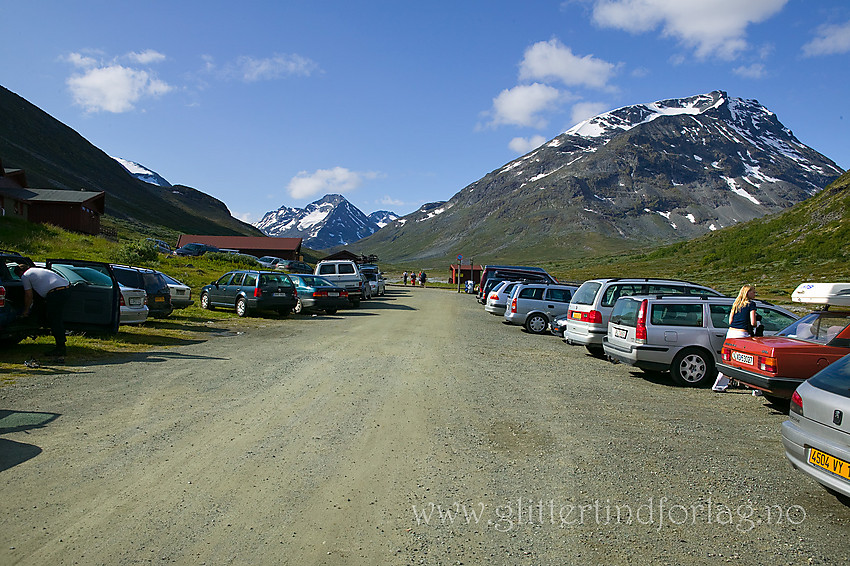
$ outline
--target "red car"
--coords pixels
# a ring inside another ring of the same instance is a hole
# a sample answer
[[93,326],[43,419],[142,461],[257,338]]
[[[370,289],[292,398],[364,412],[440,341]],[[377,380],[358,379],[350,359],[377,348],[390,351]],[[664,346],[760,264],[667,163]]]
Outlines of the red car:
[[798,385],[833,362],[850,353],[850,283],[844,284],[804,284],[797,288],[792,296],[792,301],[823,304],[823,309],[808,314],[773,336],[727,339],[722,347],[722,361],[717,368],[728,377],[755,389],[762,390],[767,397],[790,399]]

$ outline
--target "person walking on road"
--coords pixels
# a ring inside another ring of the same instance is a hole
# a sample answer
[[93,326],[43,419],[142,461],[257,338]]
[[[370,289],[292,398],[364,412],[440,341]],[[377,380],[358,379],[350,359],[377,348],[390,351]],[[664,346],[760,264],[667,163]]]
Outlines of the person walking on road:
[[424,288],[426,284],[427,275],[424,271],[424,270],[419,273],[419,278],[421,286]]
[[34,267],[24,264],[18,264],[14,269],[14,273],[20,278],[24,291],[24,309],[20,316],[29,316],[34,303],[36,294],[44,300],[47,320],[55,341],[55,348],[46,353],[46,355],[56,357],[64,357],[66,353],[66,341],[63,314],[64,307],[68,297],[70,282],[60,275],[48,269]]
[[411,273],[411,284],[414,288],[416,285],[416,272],[414,271],[412,272]]
[[404,286],[407,286],[408,276],[408,275],[407,271],[404,271],[403,276],[403,282]]

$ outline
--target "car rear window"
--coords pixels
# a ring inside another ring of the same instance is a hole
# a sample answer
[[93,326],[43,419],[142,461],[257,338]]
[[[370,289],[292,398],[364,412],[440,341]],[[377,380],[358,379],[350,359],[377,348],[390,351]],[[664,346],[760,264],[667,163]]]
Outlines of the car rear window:
[[832,393],[840,395],[844,397],[850,397],[850,355],[847,355],[831,364],[819,372],[809,379],[809,383],[814,386]]
[[756,310],[758,314],[762,315],[762,323],[766,332],[777,332],[785,328],[795,321],[794,317],[788,315],[774,310],[761,307]]
[[545,289],[541,287],[527,287],[520,290],[518,297],[521,298],[541,300]]
[[319,266],[319,275],[332,275],[336,274],[335,264],[324,264]]
[[168,291],[168,287],[166,281],[156,273],[151,273],[141,272],[144,289],[149,293],[160,293]]
[[576,292],[571,301],[573,304],[592,305],[600,288],[602,287],[602,284],[598,282],[584,282]]
[[339,264],[338,268],[338,272],[341,274],[351,274],[355,273],[355,269],[353,265],[351,264]]
[[632,327],[636,326],[639,309],[642,301],[638,300],[625,298],[616,302],[610,318],[610,322],[617,325],[623,325]]
[[695,327],[703,327],[703,309],[701,303],[693,304],[661,303],[663,304],[652,304],[651,311],[650,321],[652,325]]
[[134,288],[143,288],[143,282],[142,284],[140,273],[135,270],[123,268],[113,268],[114,275],[121,285]]
[[290,278],[285,274],[276,274],[262,273],[260,276],[260,287],[271,286],[292,286],[293,284]]
[[[826,311],[822,312],[812,313],[800,319],[777,334],[779,336],[784,336],[817,343],[827,344],[833,341],[838,333],[850,323],[850,313],[843,313]],[[844,343],[835,345],[844,346]]]

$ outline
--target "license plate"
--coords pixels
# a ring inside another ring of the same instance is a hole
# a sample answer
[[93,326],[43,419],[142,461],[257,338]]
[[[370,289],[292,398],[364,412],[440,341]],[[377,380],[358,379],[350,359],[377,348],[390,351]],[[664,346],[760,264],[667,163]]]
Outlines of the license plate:
[[627,337],[627,330],[623,329],[615,328],[614,331],[614,337],[624,339]]
[[166,297],[158,296],[154,298],[155,302],[165,302],[165,298]]
[[574,319],[580,320],[582,316],[582,313],[578,311],[574,311],[571,316]]
[[813,465],[828,471],[846,479],[850,480],[850,463],[844,461],[815,449],[811,448],[809,453],[808,462]]
[[754,358],[752,355],[741,353],[742,352],[733,351],[731,355],[732,360],[736,361],[743,364],[750,365],[754,365]]
[[285,293],[273,293],[273,297],[284,297],[289,296]]
[[339,293],[337,292],[328,292],[328,296],[331,297],[338,297],[339,295]]
[[140,306],[142,303],[142,299],[140,298],[130,298],[129,302],[130,306]]

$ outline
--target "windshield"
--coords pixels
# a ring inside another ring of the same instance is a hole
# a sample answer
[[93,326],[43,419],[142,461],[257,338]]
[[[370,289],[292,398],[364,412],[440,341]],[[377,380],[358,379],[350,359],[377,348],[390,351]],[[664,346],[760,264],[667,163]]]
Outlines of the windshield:
[[829,344],[840,331],[844,329],[850,322],[850,313],[846,312],[819,311],[808,315],[793,323],[776,335],[823,344]]

